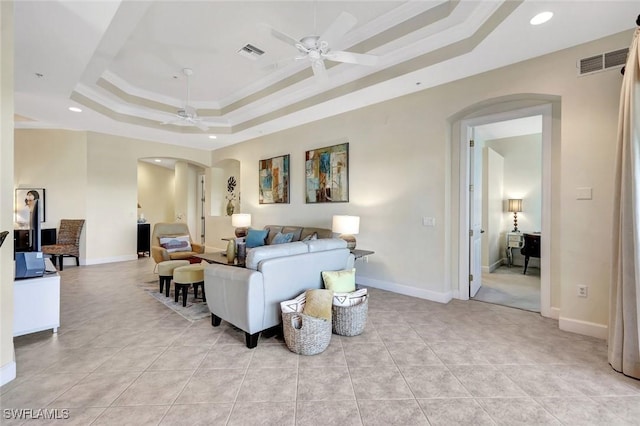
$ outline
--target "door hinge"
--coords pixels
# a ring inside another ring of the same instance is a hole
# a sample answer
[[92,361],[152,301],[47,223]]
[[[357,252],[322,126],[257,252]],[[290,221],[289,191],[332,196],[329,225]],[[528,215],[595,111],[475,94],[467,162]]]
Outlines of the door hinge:
[[473,139],[469,141],[469,146],[473,148],[475,145],[475,143]]
[[474,186],[475,185],[471,184],[469,186],[469,191],[472,192],[474,191]]
[[469,282],[473,282],[474,276],[473,278],[473,274],[470,274],[469,277]]
[[469,229],[469,236],[472,237],[474,236],[474,232],[472,228],[470,231]]

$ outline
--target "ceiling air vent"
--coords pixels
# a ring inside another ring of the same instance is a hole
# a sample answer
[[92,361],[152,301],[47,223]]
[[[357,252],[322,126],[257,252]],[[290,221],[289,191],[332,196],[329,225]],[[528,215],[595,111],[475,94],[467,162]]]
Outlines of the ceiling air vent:
[[580,76],[606,70],[612,68],[619,67],[625,64],[626,62],[628,52],[628,48],[618,50],[597,55],[586,58],[580,59],[578,65],[578,71]]
[[257,60],[259,57],[265,53],[264,51],[251,44],[247,44],[236,52],[242,56],[243,56],[253,60]]

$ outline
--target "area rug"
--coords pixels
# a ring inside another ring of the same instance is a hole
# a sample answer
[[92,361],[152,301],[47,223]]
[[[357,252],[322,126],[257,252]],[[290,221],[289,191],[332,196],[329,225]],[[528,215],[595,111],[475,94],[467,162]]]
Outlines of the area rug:
[[174,301],[173,290],[173,284],[171,290],[170,297],[166,297],[164,293],[160,293],[159,290],[158,280],[157,279],[153,281],[144,282],[141,286],[145,292],[164,305],[177,313],[189,321],[196,321],[210,316],[210,312],[207,304],[200,299],[194,299],[192,287],[190,290],[187,297],[187,303],[185,307],[182,306],[182,298],[180,297],[177,303]]

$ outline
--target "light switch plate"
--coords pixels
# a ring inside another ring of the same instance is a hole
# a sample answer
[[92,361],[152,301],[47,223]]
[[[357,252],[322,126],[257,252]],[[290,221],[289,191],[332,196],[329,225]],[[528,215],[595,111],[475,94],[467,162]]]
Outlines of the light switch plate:
[[592,188],[590,187],[579,187],[577,188],[576,189],[576,199],[579,200],[592,200]]
[[434,227],[435,225],[435,218],[433,217],[423,217],[422,223],[423,221],[423,226]]

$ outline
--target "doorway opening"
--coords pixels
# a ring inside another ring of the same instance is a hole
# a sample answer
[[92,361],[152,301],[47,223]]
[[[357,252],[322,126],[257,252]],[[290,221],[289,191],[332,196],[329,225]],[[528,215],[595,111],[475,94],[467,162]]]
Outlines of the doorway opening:
[[[544,316],[550,316],[551,307],[550,270],[550,221],[552,113],[551,103],[538,106],[472,118],[460,122],[460,211],[459,292],[461,300],[474,299],[540,312]],[[524,274],[525,257],[520,251],[526,235],[537,239],[538,252],[529,252],[527,270]],[[519,200],[522,208],[509,211],[509,200]],[[517,216],[517,225],[514,227],[514,212]]]
[[542,115],[538,115],[482,124],[471,128],[474,144],[471,148],[470,163],[473,192],[470,216],[473,229],[477,221],[481,231],[474,249],[474,256],[479,262],[480,275],[470,290],[470,297],[474,300],[508,306],[540,313],[540,252],[539,247],[542,223]]

